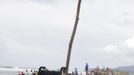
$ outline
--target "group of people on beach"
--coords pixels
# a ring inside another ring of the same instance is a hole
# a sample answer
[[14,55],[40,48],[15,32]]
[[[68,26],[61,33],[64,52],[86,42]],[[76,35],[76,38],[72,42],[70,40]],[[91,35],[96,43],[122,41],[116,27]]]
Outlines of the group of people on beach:
[[75,69],[72,73],[71,75],[115,75],[113,70],[109,68],[104,68],[106,67],[102,68],[102,69],[97,66],[96,68],[92,68],[92,70],[90,67],[90,70],[87,62],[85,66],[85,71],[80,73],[79,74],[77,68],[75,68]]
[[[71,75],[118,75],[116,74],[115,74],[113,70],[109,68],[105,68],[101,69],[98,67],[94,68],[90,69],[92,68],[89,69],[89,67],[87,63],[86,62],[85,68],[85,72],[83,72],[79,73],[77,68],[75,68],[75,70],[71,73],[68,74]],[[40,66],[39,71],[32,70],[18,71],[18,74],[16,75],[65,75],[65,69],[67,68],[63,67],[62,67],[60,71],[50,71],[47,69],[45,68],[47,67],[41,67]]]
[[17,75],[38,75],[37,72],[38,71],[32,70],[29,71],[27,70],[23,71],[18,71]]

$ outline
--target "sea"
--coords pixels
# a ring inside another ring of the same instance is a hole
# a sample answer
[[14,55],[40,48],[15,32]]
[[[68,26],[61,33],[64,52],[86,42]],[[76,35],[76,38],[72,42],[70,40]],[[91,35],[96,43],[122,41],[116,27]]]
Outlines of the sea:
[[[2,68],[4,67],[1,68],[0,66],[0,75],[17,75],[17,74],[22,72],[25,73],[26,73],[26,69],[28,72],[29,73],[32,73],[34,71],[37,71],[37,69],[25,68],[16,68],[12,67],[14,68],[11,68],[7,67],[9,68],[6,67]],[[31,71],[32,71],[32,72],[31,72]]]
[[0,70],[0,75],[17,75],[17,72],[1,72]]

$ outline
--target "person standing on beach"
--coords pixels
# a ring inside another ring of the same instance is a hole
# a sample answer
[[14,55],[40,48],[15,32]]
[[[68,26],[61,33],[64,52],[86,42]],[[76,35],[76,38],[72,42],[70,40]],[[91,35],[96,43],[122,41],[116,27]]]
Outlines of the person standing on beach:
[[24,75],[29,75],[28,70],[26,70],[26,74]]
[[86,63],[85,69],[86,75],[88,75],[88,64]]
[[78,71],[76,67],[75,70],[75,75],[78,75]]
[[17,75],[21,75],[21,72],[19,71],[18,70]]
[[25,75],[22,71],[21,74],[21,75]]

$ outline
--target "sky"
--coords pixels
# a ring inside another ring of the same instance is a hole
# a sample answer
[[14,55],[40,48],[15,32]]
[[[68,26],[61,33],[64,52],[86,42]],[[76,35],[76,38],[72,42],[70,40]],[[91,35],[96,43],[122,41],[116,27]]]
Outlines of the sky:
[[[65,66],[68,47],[68,45],[75,19],[77,0],[0,0],[0,60],[1,58],[0,66],[13,66],[34,67],[45,66],[51,69],[56,69]],[[98,66],[104,67],[103,66],[114,68],[119,66],[123,66],[134,65],[134,21],[134,1],[132,0],[82,0],[81,12],[80,13],[80,18],[77,31],[73,45],[71,58],[70,65],[70,70],[74,70],[75,66],[80,70],[84,70],[85,63],[88,63],[90,68]]]

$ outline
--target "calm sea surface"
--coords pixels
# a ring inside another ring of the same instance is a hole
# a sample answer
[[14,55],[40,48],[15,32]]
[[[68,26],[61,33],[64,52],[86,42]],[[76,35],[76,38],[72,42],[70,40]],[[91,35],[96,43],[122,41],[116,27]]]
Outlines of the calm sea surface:
[[17,75],[17,73],[15,72],[1,72],[0,70],[0,75]]

